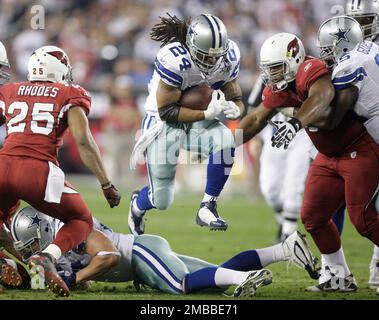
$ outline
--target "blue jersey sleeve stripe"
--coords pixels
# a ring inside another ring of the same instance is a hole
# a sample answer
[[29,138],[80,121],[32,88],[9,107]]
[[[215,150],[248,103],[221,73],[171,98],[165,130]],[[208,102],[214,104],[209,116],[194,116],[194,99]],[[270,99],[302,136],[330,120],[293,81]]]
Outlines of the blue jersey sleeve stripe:
[[351,86],[351,84],[349,83],[345,84],[342,84],[338,85],[334,84],[335,89],[338,90],[342,90],[347,88]]
[[360,67],[354,72],[348,75],[342,77],[336,78],[333,80],[333,84],[336,85],[341,85],[351,83],[357,81],[362,81],[367,74],[364,68],[362,67]]
[[233,78],[237,76],[239,72],[240,65],[240,61],[239,61],[234,69],[232,74],[231,77]]
[[159,74],[161,78],[165,79],[171,83],[177,86],[181,86],[181,83],[178,82],[172,79],[164,74],[156,67],[155,66],[155,71]]
[[182,84],[183,80],[183,78],[179,75],[171,71],[166,68],[160,63],[158,59],[155,60],[155,65],[157,69],[158,69],[164,74],[174,80],[180,84]]

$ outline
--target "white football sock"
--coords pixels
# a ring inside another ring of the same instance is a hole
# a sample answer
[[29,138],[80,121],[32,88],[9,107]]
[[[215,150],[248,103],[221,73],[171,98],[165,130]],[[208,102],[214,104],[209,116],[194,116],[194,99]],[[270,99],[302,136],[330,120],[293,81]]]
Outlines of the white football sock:
[[282,214],[283,221],[282,224],[282,235],[284,235],[288,236],[295,232],[297,229],[297,220],[299,215],[298,212],[283,211]]
[[248,274],[248,272],[235,271],[235,270],[228,269],[222,268],[218,268],[215,274],[215,280],[216,286],[222,287],[223,286],[238,285],[245,280]]
[[218,201],[217,200],[218,197],[212,196],[211,196],[205,193],[203,198],[202,202],[208,202],[212,200]]
[[282,212],[277,212],[279,211],[275,212],[275,219],[277,223],[279,226],[282,225],[283,221]]
[[56,245],[54,244],[50,244],[46,249],[41,252],[46,253],[47,253],[54,257],[55,259],[56,260],[57,260],[62,256],[62,252],[60,248]]
[[376,260],[379,261],[379,247],[375,245],[374,248],[373,253],[372,260]]
[[282,243],[277,244],[271,247],[260,249],[256,249],[256,251],[259,257],[263,268],[268,265],[276,262],[283,261],[285,260],[285,256],[283,248]]
[[335,266],[337,265],[342,267],[343,269],[344,274],[343,274],[339,276],[344,278],[350,275],[351,273],[349,269],[345,258],[344,253],[342,246],[341,247],[337,252],[330,254],[325,254],[321,255],[323,256],[325,260],[325,264],[328,266]]
[[137,203],[136,199],[135,199],[132,204],[133,208],[133,210],[136,216],[138,217],[142,217],[145,213],[147,211],[144,211],[140,209],[139,208],[137,204]]

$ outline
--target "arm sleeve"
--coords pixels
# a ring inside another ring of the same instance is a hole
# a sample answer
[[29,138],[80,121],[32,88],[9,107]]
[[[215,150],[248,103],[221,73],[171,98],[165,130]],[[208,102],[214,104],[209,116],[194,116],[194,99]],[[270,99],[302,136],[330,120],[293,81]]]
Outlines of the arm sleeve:
[[333,84],[337,90],[342,90],[352,85],[356,86],[360,91],[364,78],[368,75],[365,69],[362,65],[356,64],[352,61],[349,61],[352,63],[346,62],[348,63],[342,63],[337,66],[334,71],[332,77]]
[[163,47],[159,52],[155,60],[155,64],[154,68],[160,77],[162,81],[171,86],[180,88],[183,82],[183,78],[181,74],[179,65],[177,65],[177,61],[170,56],[170,52],[167,51],[167,48]]
[[84,109],[84,110],[87,116],[90,112],[91,106],[91,98],[89,94],[86,90],[79,86],[75,85],[76,86],[71,86],[70,95],[67,101],[67,104],[73,106],[78,106]]
[[231,64],[231,70],[227,82],[230,82],[234,80],[238,77],[240,69],[240,63],[241,57],[240,50],[238,46],[235,42],[230,40],[230,47],[228,51],[227,58]]
[[319,59],[313,59],[306,62],[300,67],[297,77],[297,81],[298,87],[300,87],[302,91],[308,92],[313,84],[321,77],[325,75],[330,74],[330,72],[325,63],[325,62]]

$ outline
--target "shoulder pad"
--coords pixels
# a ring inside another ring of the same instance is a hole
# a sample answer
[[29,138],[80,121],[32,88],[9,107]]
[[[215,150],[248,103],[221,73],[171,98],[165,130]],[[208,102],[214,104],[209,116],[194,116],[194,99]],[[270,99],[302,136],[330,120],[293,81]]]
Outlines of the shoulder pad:
[[228,60],[231,65],[230,79],[228,80],[231,81],[238,77],[240,66],[240,58],[241,60],[240,50],[238,46],[234,41],[230,40],[229,41],[229,49],[227,54],[227,58]]
[[186,48],[178,42],[174,42],[176,43],[169,44],[160,49],[160,50],[155,61],[155,70],[159,75],[164,82],[170,85],[180,87],[183,82],[183,73],[192,66],[189,54]]

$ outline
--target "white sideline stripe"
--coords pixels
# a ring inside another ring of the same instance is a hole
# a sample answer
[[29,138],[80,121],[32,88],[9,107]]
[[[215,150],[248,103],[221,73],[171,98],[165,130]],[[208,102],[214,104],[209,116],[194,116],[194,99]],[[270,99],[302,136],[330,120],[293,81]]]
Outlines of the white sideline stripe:
[[133,246],[133,250],[134,250],[140,253],[152,263],[168,281],[179,290],[182,290],[182,287],[180,283],[179,283],[175,280],[172,277],[160,263],[152,256],[142,248],[138,246]]
[[65,186],[63,190],[63,193],[70,194],[78,194],[78,192],[73,189],[70,188]]

